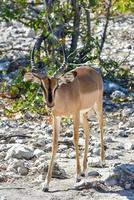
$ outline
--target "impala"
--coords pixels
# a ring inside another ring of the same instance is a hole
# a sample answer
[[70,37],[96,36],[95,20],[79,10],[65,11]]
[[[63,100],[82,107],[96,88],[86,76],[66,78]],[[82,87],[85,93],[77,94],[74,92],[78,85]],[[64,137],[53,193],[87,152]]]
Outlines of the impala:
[[[54,161],[57,150],[58,144],[58,134],[60,130],[60,121],[62,116],[72,117],[74,130],[73,136],[73,140],[76,153],[76,182],[80,181],[80,177],[85,175],[87,167],[87,159],[89,139],[90,134],[89,133],[89,128],[90,130],[88,119],[88,115],[92,109],[95,111],[99,124],[100,129],[100,133],[101,151],[100,150],[101,161],[104,162],[104,155],[103,132],[103,82],[100,74],[95,69],[85,66],[81,66],[69,72],[73,75],[73,80],[67,81],[62,83],[61,78],[57,78],[59,72],[64,70],[62,65],[60,70],[51,77],[46,76],[48,75],[43,76],[36,73],[29,73],[31,72],[25,74],[25,80],[27,80],[39,83],[42,89],[43,94],[43,98],[46,103],[46,105],[52,109],[53,121],[53,129],[52,150],[52,154],[45,183],[43,185],[43,191],[48,191],[49,187],[50,180],[51,180]],[[79,154],[78,142],[79,136],[78,131],[80,123],[83,125],[85,142],[84,154],[82,170],[80,165]]]

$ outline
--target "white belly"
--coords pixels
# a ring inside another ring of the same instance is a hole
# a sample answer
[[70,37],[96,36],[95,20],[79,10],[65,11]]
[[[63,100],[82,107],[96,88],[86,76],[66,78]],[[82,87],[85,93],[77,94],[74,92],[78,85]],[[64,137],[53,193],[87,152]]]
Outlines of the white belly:
[[87,115],[88,117],[94,114],[94,112],[93,108],[90,108],[86,109],[80,110],[80,123],[83,123],[83,115],[87,113]]

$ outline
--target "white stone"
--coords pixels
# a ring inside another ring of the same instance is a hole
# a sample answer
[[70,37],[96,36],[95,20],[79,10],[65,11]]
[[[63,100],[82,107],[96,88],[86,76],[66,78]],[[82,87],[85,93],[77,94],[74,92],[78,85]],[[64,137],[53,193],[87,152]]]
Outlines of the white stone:
[[119,129],[122,129],[120,128],[124,127],[124,123],[123,122],[119,122],[118,127],[119,125]]
[[44,151],[40,149],[35,149],[34,152],[34,156],[38,157],[37,158],[41,156],[42,155],[44,155]]
[[6,152],[0,152],[0,160],[4,159],[6,155]]
[[131,108],[127,108],[122,111],[122,116],[125,117],[126,117],[134,112],[134,110]]
[[12,157],[13,158],[23,159],[23,158],[28,160],[33,158],[34,154],[32,153],[34,152],[32,148],[30,148],[25,145],[19,145],[21,144],[17,145],[16,145],[10,148],[7,153],[5,160],[7,160]]
[[35,37],[35,33],[34,30],[30,29],[26,29],[25,36],[29,38],[34,38]]
[[130,189],[131,188],[131,184],[130,183],[126,183],[125,185],[125,189]]
[[29,170],[27,169],[29,168],[23,167],[18,167],[18,169],[17,170],[20,175],[27,175]]
[[41,173],[39,176],[35,178],[34,182],[37,183],[42,183],[44,181],[44,177]]
[[128,150],[134,150],[134,143],[127,142],[129,143],[125,143],[125,149]]
[[117,90],[113,92],[111,96],[113,98],[124,98],[126,96],[124,92]]
[[101,166],[100,159],[99,157],[93,158],[90,157],[89,161],[89,165],[92,167],[100,167]]

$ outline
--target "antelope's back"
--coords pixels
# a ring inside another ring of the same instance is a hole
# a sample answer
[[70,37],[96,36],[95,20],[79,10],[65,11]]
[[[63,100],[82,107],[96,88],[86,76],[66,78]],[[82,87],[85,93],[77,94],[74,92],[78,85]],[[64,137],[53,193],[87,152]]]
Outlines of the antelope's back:
[[75,76],[73,81],[68,83],[64,83],[60,85],[56,92],[55,97],[55,101],[54,114],[57,115],[63,115],[67,116],[72,115],[72,114],[81,110],[89,108],[93,106],[94,104],[98,99],[98,98],[102,93],[103,89],[103,85],[101,75],[93,69],[92,68],[81,66],[83,67],[79,67],[74,70],[72,70],[72,72],[76,72],[76,76]]
[[98,73],[95,69],[88,67],[78,67],[80,68],[76,68],[77,76],[76,78],[78,79],[79,89],[80,99],[81,105],[81,109],[85,109],[89,107],[89,108],[93,106],[95,102],[96,102],[101,99],[102,99],[103,93],[103,83],[102,78],[99,72]]

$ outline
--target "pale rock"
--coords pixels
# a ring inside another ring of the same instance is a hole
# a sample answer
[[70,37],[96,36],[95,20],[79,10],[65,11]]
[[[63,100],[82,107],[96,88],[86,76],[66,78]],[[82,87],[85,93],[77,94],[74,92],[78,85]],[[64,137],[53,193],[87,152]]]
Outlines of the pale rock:
[[28,168],[24,167],[18,167],[17,171],[19,172],[17,173],[24,176],[27,175],[29,171]]
[[117,97],[121,97],[123,95],[124,97],[124,94],[125,96],[124,91],[126,91],[126,90],[116,83],[113,82],[108,80],[104,80],[104,90],[105,92],[110,94],[111,93],[112,93],[112,97],[115,97],[113,98]]
[[33,158],[34,154],[32,153],[34,153],[33,149],[26,146],[27,145],[22,145],[18,144],[20,145],[16,145],[10,148],[7,153],[5,160],[7,160],[11,158],[11,157],[14,158],[23,159],[23,158],[28,160]]
[[[68,178],[68,177],[64,169],[62,168],[55,162],[53,167],[52,176],[54,178],[60,178],[61,179]],[[45,163],[41,163],[38,167],[37,170],[39,171],[37,172],[44,173],[44,172],[47,173],[48,169],[48,162],[43,162]]]
[[[28,171],[28,164],[24,161],[26,160],[21,160],[15,159],[11,158],[13,159],[8,160],[9,166],[8,164],[7,171],[10,172],[14,172],[15,173],[20,172],[21,176],[22,174],[23,175],[23,173],[22,171],[27,171],[25,169],[26,167]],[[19,172],[18,170],[19,168]],[[21,173],[21,171],[22,173],[21,175]]]
[[92,177],[100,176],[100,173],[97,171],[90,171],[89,173],[88,171],[88,176],[94,176]]
[[53,129],[51,125],[48,125],[45,129],[46,132],[51,135],[53,130]]
[[3,175],[0,175],[0,182],[3,182],[5,178],[4,177]]
[[42,122],[40,127],[42,128],[40,129],[45,129],[47,126],[46,122]]
[[40,149],[35,149],[34,152],[34,156],[38,158],[39,157],[44,154],[44,151]]
[[0,196],[0,200],[8,200],[5,194],[4,196]]
[[125,108],[124,110],[123,108],[122,115],[123,117],[127,117],[133,113],[134,111],[134,109],[130,108]]
[[55,178],[64,179],[68,178],[68,176],[63,168],[62,168],[58,165],[59,164],[55,162],[54,165],[52,173],[52,177]]
[[126,188],[124,189],[128,189],[126,190],[131,189],[131,183],[126,183],[124,187]]
[[25,143],[25,139],[23,139],[17,138],[15,141],[16,143],[21,144]]
[[22,176],[16,173],[18,172],[9,171],[8,173],[7,171],[5,175],[8,177],[12,177],[14,179],[22,178],[20,177]]
[[125,143],[125,149],[128,150],[134,150],[134,143],[128,142],[129,143]]
[[48,167],[48,163],[47,162],[43,162],[39,164],[37,168],[38,172],[40,173],[47,172]]
[[98,148],[93,148],[93,152],[94,154],[99,156],[100,154],[100,147]]
[[33,29],[26,29],[25,32],[25,36],[29,38],[30,36],[30,38],[34,38],[35,37],[35,33]]
[[124,123],[122,122],[123,121],[119,122],[118,126],[120,130],[121,129],[124,127]]
[[128,137],[128,135],[124,129],[120,129],[119,131],[118,129],[118,135],[122,137]]
[[70,138],[66,137],[61,141],[64,145],[65,143],[68,147],[73,146],[73,138],[71,137],[72,138],[68,137]]
[[34,162],[34,166],[37,167],[41,164],[47,161],[47,163],[49,159],[50,161],[50,156],[48,155],[44,155],[46,154],[42,155]]
[[79,138],[79,145],[82,146],[84,145],[85,140],[83,138]]
[[[118,156],[120,156],[116,153],[117,154],[113,153],[112,154],[108,154],[106,157],[107,160],[111,160],[118,159]],[[122,154],[121,153],[121,155],[122,155]]]
[[71,159],[75,158],[75,156],[76,154],[74,149],[70,148],[68,148],[66,152],[68,152],[66,154],[66,158],[71,158]]
[[134,128],[134,117],[130,118],[129,119],[129,120],[126,125],[128,126],[126,127],[133,128]]
[[33,147],[43,149],[41,150],[45,150],[46,145],[47,143],[45,139],[43,138],[38,138],[38,139],[33,141]]
[[89,161],[89,165],[92,167],[100,167],[101,165],[100,158],[98,157],[94,158],[90,158]]
[[68,158],[67,154],[65,153],[60,154],[62,153],[60,153],[59,157],[62,158]]
[[44,151],[46,152],[50,152],[52,149],[52,144],[50,143],[48,143],[45,147]]
[[125,96],[126,96],[124,92],[117,90],[115,91],[111,94],[111,96],[113,99],[120,98],[125,98]]
[[72,129],[71,131],[69,127],[65,132],[64,136],[65,134],[65,137],[72,137],[73,136],[73,132]]
[[118,178],[119,177],[115,174],[113,174],[109,176],[105,181],[106,185],[110,186],[114,186],[118,184],[118,180],[117,182]]
[[39,176],[35,178],[34,182],[36,183],[40,183],[44,182],[44,177],[41,173]]
[[124,144],[125,143],[119,143],[118,145],[113,148],[116,150],[121,150],[125,149]]
[[6,152],[0,152],[0,160],[3,160],[5,158],[6,154]]
[[61,144],[60,146],[59,144],[58,151],[60,153],[61,153],[66,150],[67,146],[63,144]]
[[105,140],[105,142],[111,143],[112,141],[113,143],[113,138],[111,137],[107,137]]
[[66,156],[69,158],[74,159],[76,156],[76,154],[74,150],[73,152],[72,152]]

